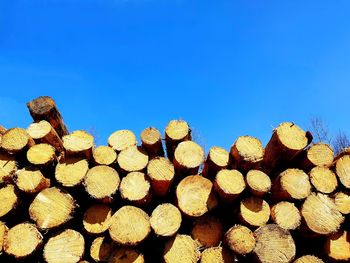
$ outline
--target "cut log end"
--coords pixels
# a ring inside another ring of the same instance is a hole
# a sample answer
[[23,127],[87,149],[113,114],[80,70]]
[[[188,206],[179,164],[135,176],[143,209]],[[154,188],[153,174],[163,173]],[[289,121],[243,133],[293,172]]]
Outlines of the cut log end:
[[118,130],[110,135],[108,139],[108,145],[118,152],[122,151],[132,146],[136,146],[137,144],[136,136],[135,135],[132,131],[128,130]]
[[20,152],[34,145],[34,141],[24,129],[20,128],[13,128],[8,130],[2,135],[2,139],[1,146],[4,150],[10,153],[15,154]]
[[198,261],[200,257],[199,245],[197,241],[193,240],[190,236],[186,235],[178,235],[166,242],[164,250],[163,259],[165,263],[176,263],[180,262],[187,263],[194,263]]
[[227,168],[230,162],[229,154],[227,150],[223,148],[217,146],[213,146],[215,147],[210,148],[202,173],[204,177],[214,178],[218,171]]
[[96,262],[107,262],[113,250],[113,244],[107,241],[105,237],[98,237],[93,240],[93,241],[90,248],[90,255],[92,259]]
[[112,239],[116,242],[122,245],[134,246],[142,242],[149,234],[151,229],[149,216],[145,212],[139,208],[132,206],[124,206],[115,213],[111,219],[111,223],[109,227],[109,233]]
[[197,219],[194,223],[191,233],[192,238],[200,243],[201,247],[214,247],[219,245],[221,241],[224,234],[223,230],[223,226],[220,220],[217,218],[213,216],[208,215],[204,215],[204,216]]
[[149,158],[147,154],[144,150],[139,147],[133,146],[130,147],[120,152],[117,158],[117,160],[118,164],[122,171],[127,172],[132,172],[141,171],[145,170],[149,160]]
[[74,187],[82,183],[83,180],[88,171],[89,167],[88,160],[73,157],[69,157],[64,159],[60,160],[56,166],[55,173],[55,177],[58,183],[59,183],[63,186],[68,187]]
[[0,184],[6,182],[10,182],[15,174],[17,170],[17,165],[14,154],[12,155],[2,152],[0,152]]
[[112,211],[110,207],[106,205],[102,204],[97,204],[90,207],[85,211],[83,219],[83,226],[85,230],[86,231],[90,234],[102,234],[108,229],[112,215]]
[[43,242],[43,237],[34,225],[29,223],[22,223],[15,226],[8,230],[7,234],[6,234],[3,246],[6,253],[18,259],[24,258],[29,256],[33,254]]
[[198,171],[199,166],[203,163],[205,157],[204,152],[201,146],[200,146],[196,143],[192,141],[185,141],[183,142],[182,142],[176,147],[174,155],[174,162],[175,170],[181,174],[196,174]]
[[152,192],[153,191],[155,195],[159,196],[163,196],[166,195],[173,181],[175,173],[174,167],[172,163],[166,158],[162,157],[157,157],[149,161],[147,168],[147,174],[151,181]]
[[15,179],[15,182],[18,188],[25,193],[31,194],[40,192],[42,190],[46,188],[50,187],[50,179],[44,177],[40,170],[36,168],[30,167],[26,167],[22,169],[17,171]]
[[323,167],[314,167],[310,172],[309,174],[311,183],[315,188],[317,191],[328,194],[334,192],[338,185],[338,182],[336,176],[329,168]]
[[51,263],[57,263],[78,262],[82,258],[84,251],[85,246],[85,242],[83,237],[80,233],[76,231],[71,229],[67,229],[61,233],[49,239],[44,248],[43,256],[46,262]]
[[283,201],[278,203],[272,207],[271,212],[271,217],[274,222],[282,228],[289,230],[293,230],[300,226],[301,220],[301,216],[299,211],[297,207],[292,203]]
[[108,146],[99,146],[93,150],[93,158],[95,165],[111,165],[115,163],[116,162],[117,154],[114,149]]
[[349,261],[350,259],[350,236],[349,232],[345,230],[342,230],[328,237],[327,238],[325,245],[325,250],[329,258],[336,261]]
[[163,203],[165,204],[158,205],[153,211],[150,218],[150,223],[152,228],[156,235],[166,237],[172,236],[177,232],[181,225],[182,221],[181,213],[180,212],[178,208],[173,205],[169,203]]
[[240,217],[242,221],[242,222],[254,227],[257,227],[265,225],[268,221],[270,217],[270,208],[268,203],[264,200],[260,198],[256,197],[250,197],[245,199],[240,202]]
[[200,263],[234,263],[234,257],[226,248],[220,247],[212,247],[204,250],[201,255]]
[[237,170],[231,170],[223,169],[218,172],[215,179],[214,184],[214,188],[215,190],[223,200],[230,202],[232,201],[240,194],[244,191],[246,185],[242,174]]
[[346,188],[350,189],[350,155],[345,155],[337,160],[336,163],[336,174],[337,174],[340,181]]
[[341,213],[345,215],[350,214],[350,195],[347,193],[343,192],[339,192],[334,195],[334,201],[337,208]]
[[137,250],[132,248],[126,247],[117,247],[112,254],[108,261],[108,263],[145,263],[144,255]]
[[16,208],[17,204],[18,204],[19,200],[18,196],[13,185],[7,185],[5,186],[0,188],[0,200],[4,200],[1,202],[0,209],[0,218],[7,215]]
[[63,137],[63,145],[68,155],[70,155],[81,156],[85,158],[90,159],[90,158],[92,154],[92,149],[94,145],[94,140],[93,136],[86,132],[82,130],[76,130],[70,134]]
[[308,168],[312,168],[314,166],[323,166],[327,167],[331,166],[334,158],[334,153],[332,148],[327,144],[321,143],[316,143],[318,144],[314,144],[308,148],[306,157],[308,161],[302,163]]
[[164,150],[163,150],[161,134],[156,128],[150,127],[143,130],[140,137],[141,137],[142,145],[148,153],[149,156],[153,158],[153,157],[160,156],[164,156]]
[[255,238],[252,231],[248,228],[244,226],[240,225],[237,225],[232,227],[226,232],[225,237],[225,243],[231,250],[240,255],[245,255],[251,253],[255,247]]
[[247,173],[246,178],[246,183],[251,193],[256,196],[262,196],[267,193],[271,190],[271,184],[272,186],[271,180],[267,174],[261,171],[257,170],[251,170]]
[[8,230],[8,229],[4,222],[0,221],[0,255],[1,255],[3,248],[4,239]]
[[304,131],[298,126],[293,123],[289,122],[286,122],[279,125],[276,130],[277,135],[281,143],[287,148],[293,150],[301,150],[305,148],[308,144],[309,143],[309,139],[305,131]]
[[56,160],[55,149],[51,145],[44,143],[40,143],[42,144],[37,144],[31,147],[27,152],[27,158],[29,162],[33,165],[42,166],[47,166],[51,164]]
[[44,229],[49,229],[57,227],[65,223],[71,219],[73,213],[76,206],[74,200],[70,194],[62,192],[61,190],[55,187],[51,187],[43,190],[38,194],[30,205],[29,209],[29,213],[30,217],[36,224],[39,228]]
[[307,255],[303,256],[295,260],[294,263],[325,263],[321,259],[315,256],[311,255]]
[[120,190],[120,194],[122,198],[136,204],[141,205],[149,203],[150,200],[151,202],[151,194],[150,190],[151,186],[149,181],[146,178],[144,173],[138,172],[132,172],[123,177],[122,179],[119,190]]
[[171,160],[173,160],[174,154],[174,152],[178,144],[183,141],[190,140],[191,140],[191,132],[189,126],[186,121],[180,120],[173,120],[168,123],[168,124],[165,130],[165,140],[167,153],[167,157]]

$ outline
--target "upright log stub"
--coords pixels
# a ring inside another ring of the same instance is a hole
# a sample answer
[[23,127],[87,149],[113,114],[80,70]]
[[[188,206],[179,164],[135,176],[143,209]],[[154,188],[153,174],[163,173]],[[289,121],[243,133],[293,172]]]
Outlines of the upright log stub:
[[34,121],[38,121],[45,120],[49,122],[56,131],[60,137],[61,137],[68,134],[68,131],[64,123],[60,113],[57,108],[55,102],[51,97],[45,96],[41,96],[27,103],[27,106],[32,117]]
[[293,123],[289,122],[284,122],[279,125],[274,131],[272,136],[266,147],[263,161],[263,165],[266,172],[269,173],[283,166],[290,161],[296,156],[312,141],[312,137],[310,133],[304,131],[298,126]]
[[258,262],[265,263],[287,263],[292,262],[295,256],[296,250],[295,243],[289,231],[281,228],[277,225],[273,224],[268,224],[257,229],[254,233],[256,240],[256,245],[253,252]]
[[174,153],[177,146],[180,142],[184,141],[191,140],[191,131],[186,121],[180,120],[173,120],[168,123],[166,128],[165,131],[165,141],[166,145],[167,157],[172,161],[174,157]]
[[187,263],[196,263],[200,257],[199,244],[197,241],[193,240],[190,236],[177,234],[176,236],[166,242],[164,250],[163,259],[165,263],[180,263],[178,262]]

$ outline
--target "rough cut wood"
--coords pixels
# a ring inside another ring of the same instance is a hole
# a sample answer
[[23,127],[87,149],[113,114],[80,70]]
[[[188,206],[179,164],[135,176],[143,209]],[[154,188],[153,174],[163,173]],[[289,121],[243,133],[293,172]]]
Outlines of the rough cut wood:
[[15,177],[15,183],[18,188],[19,189],[23,192],[28,194],[32,194],[37,193],[41,191],[46,188],[50,187],[51,183],[49,179],[43,176],[42,172],[37,168],[29,167],[25,167],[25,168],[18,170]]
[[309,175],[311,183],[317,191],[328,194],[331,193],[337,189],[338,183],[336,175],[329,168],[325,167],[314,167],[309,173]]
[[0,218],[7,215],[14,210],[19,202],[19,199],[14,186],[9,184],[0,188],[0,198],[1,202],[0,209]]
[[341,152],[336,155],[338,156],[335,156],[334,161],[335,162],[342,157],[348,155],[350,155],[350,147],[345,147],[347,148],[344,148]]
[[4,222],[0,221],[0,256],[1,254],[3,249],[3,245],[4,239],[8,230],[8,229]]
[[289,263],[294,259],[296,251],[296,247],[293,239],[289,231],[279,227],[278,225],[272,224],[268,224],[257,229],[254,233],[256,240],[256,245],[253,252],[258,262],[265,263]]
[[119,167],[122,171],[126,173],[140,171],[144,171],[147,166],[149,159],[149,158],[146,152],[140,147],[135,146],[131,146],[126,149],[121,151],[118,156],[117,160]]
[[298,209],[294,204],[290,202],[283,201],[274,205],[271,209],[271,218],[273,222],[280,226],[282,228],[289,230],[293,230],[300,226],[301,222],[301,217],[300,213]]
[[43,237],[42,236],[36,227],[36,226],[30,223],[23,223],[16,225],[8,230],[4,240],[3,246],[5,253],[19,259],[27,257],[33,254],[41,245],[43,241]]
[[200,263],[234,263],[234,256],[225,248],[218,246],[220,247],[213,247],[205,249],[201,254],[201,256]]
[[240,225],[237,225],[232,227],[226,232],[225,237],[225,244],[233,251],[237,254],[241,255],[245,255],[251,253],[255,247],[255,243],[256,243],[254,235],[252,231],[248,228],[244,226]]
[[98,237],[93,240],[90,249],[90,255],[92,259],[96,262],[107,262],[113,250],[113,244],[110,242],[106,241],[106,239],[103,235],[102,237]]
[[191,217],[197,217],[201,216],[210,210],[211,210],[217,206],[217,201],[212,191],[212,182],[209,180],[199,175],[192,175],[184,178],[178,185],[176,189],[176,195],[179,209],[185,214]]
[[348,262],[350,259],[350,236],[349,232],[345,230],[342,230],[330,236],[328,236],[325,245],[325,250],[329,258],[336,261],[344,261]]
[[123,206],[113,215],[109,228],[109,233],[112,239],[116,242],[121,245],[133,246],[137,245],[146,239],[149,234],[151,230],[149,217],[144,211],[139,208],[132,206]]
[[149,128],[144,129],[141,134],[142,147],[146,150],[148,154],[151,159],[157,156],[164,156],[164,150],[163,150],[161,134],[157,129],[153,127],[149,127]]
[[305,222],[307,227],[312,231],[318,234],[323,234],[327,235],[335,232],[339,229],[341,224],[344,220],[344,218],[337,208],[333,201],[326,195],[320,193],[316,194],[312,193],[304,202],[301,209],[301,214]]
[[56,164],[55,174],[55,178],[59,184],[60,184],[65,187],[74,187],[81,184],[83,180],[89,169],[89,165],[87,160],[85,159],[78,158],[74,157],[69,157],[65,158],[61,158],[57,165]]
[[97,204],[90,206],[85,212],[83,218],[83,226],[85,230],[86,231],[90,234],[94,235],[97,234],[101,234],[105,232],[109,228],[110,222],[112,215],[112,210],[109,206],[102,204]]
[[47,263],[65,263],[69,262],[74,263],[78,262],[82,257],[84,253],[85,243],[84,237],[80,233],[72,229],[68,229],[57,235],[50,238],[47,242],[44,248],[43,254],[44,258]]
[[82,130],[76,130],[70,134],[63,137],[63,147],[65,148],[67,155],[83,157],[89,160],[91,158],[94,145],[94,139],[92,135]]
[[118,152],[125,150],[130,147],[132,146],[136,146],[137,144],[136,136],[135,135],[132,131],[128,130],[118,130],[110,135],[108,139],[108,145]]
[[295,260],[294,263],[324,263],[322,262],[324,261],[319,258],[315,256],[311,255],[307,255],[303,256]]
[[118,189],[120,183],[120,179],[117,171],[111,167],[103,165],[99,165],[94,167],[89,170],[84,178],[83,184],[87,193],[93,198],[105,202],[111,202]]
[[2,135],[2,137],[1,146],[4,150],[8,152],[8,153],[15,154],[26,151],[28,149],[35,144],[35,142],[25,130],[21,128],[12,128],[8,130]]
[[147,174],[150,179],[153,193],[157,196],[164,196],[167,194],[172,183],[175,175],[175,170],[173,165],[167,158],[161,157],[157,157],[149,161],[147,168]]
[[227,202],[231,202],[235,200],[244,190],[246,185],[242,174],[237,170],[231,170],[223,169],[218,172],[215,178],[214,182],[214,186],[215,192],[219,195],[221,199]]
[[344,192],[339,192],[334,195],[334,201],[337,208],[341,213],[345,215],[350,214],[350,196],[348,193]]
[[54,187],[42,190],[35,198],[29,207],[29,213],[30,217],[36,224],[40,229],[49,229],[57,227],[67,222],[72,218],[76,205],[74,200],[70,194],[64,192],[58,188]]
[[209,178],[214,178],[219,171],[223,169],[227,168],[230,162],[229,153],[226,149],[216,146],[215,146],[210,149],[206,159],[202,173],[203,176]]
[[180,262],[185,263],[196,263],[199,259],[201,254],[199,250],[199,243],[191,238],[190,236],[177,234],[176,236],[166,242],[164,250],[163,259],[165,263],[176,263]]
[[185,141],[180,143],[179,143],[176,149],[175,150],[173,163],[174,163],[175,170],[177,174],[182,175],[193,175],[198,173],[199,167],[203,162],[205,157],[204,152],[201,146],[200,146],[196,143],[192,141]]
[[46,143],[51,145],[55,148],[57,152],[62,152],[64,148],[63,147],[63,143],[61,139],[54,129],[48,121],[43,120],[41,121],[30,124],[28,128],[27,129],[28,134],[34,139],[36,143]]
[[308,171],[317,166],[320,166],[329,167],[332,165],[334,157],[334,152],[332,148],[327,144],[323,143],[317,143],[312,145],[308,148],[299,154],[301,155],[297,158],[298,160],[296,161],[300,164],[298,166],[303,169],[307,171]]
[[264,195],[270,191],[271,189],[271,185],[272,185],[270,177],[265,173],[259,170],[253,170],[255,169],[248,171],[247,175],[246,176],[246,184],[249,189],[251,194],[260,197]]
[[53,164],[56,160],[55,150],[50,144],[42,143],[41,144],[37,144],[31,147],[27,152],[27,158],[30,163],[35,166],[46,167]]
[[192,238],[200,243],[201,247],[214,247],[219,245],[223,237],[224,233],[223,226],[221,222],[218,218],[211,215],[205,215],[195,220],[191,233]]
[[236,141],[231,148],[230,153],[233,159],[233,167],[242,171],[247,171],[253,169],[259,168],[263,159],[264,153],[264,149],[259,139],[249,136],[240,136]]
[[336,163],[336,173],[339,179],[343,186],[350,189],[350,155],[345,155],[337,160]]
[[263,163],[265,171],[268,173],[278,168],[278,166],[283,166],[290,161],[297,155],[312,141],[312,137],[310,133],[304,131],[298,126],[293,123],[289,122],[284,122],[279,125],[274,131],[272,136],[265,149],[265,151]]
[[124,177],[122,178],[119,189],[120,190],[120,194],[122,198],[136,205],[143,205],[148,204],[151,200],[152,195],[151,192],[151,185],[147,178],[146,178],[144,173],[138,172],[131,172]]
[[49,122],[56,131],[59,136],[61,137],[68,134],[68,131],[64,123],[60,113],[57,108],[56,105],[55,101],[51,98],[47,96],[41,96],[27,103],[27,106],[32,117],[34,121],[39,122],[37,121],[45,120]]
[[115,249],[108,261],[108,263],[143,263],[145,262],[144,257],[144,255],[137,250],[132,248],[126,247],[119,247]]
[[174,157],[174,153],[177,146],[180,142],[184,141],[191,140],[191,131],[186,121],[180,120],[171,120],[167,125],[165,131],[165,141],[166,145],[167,157],[172,161]]
[[114,149],[108,146],[99,146],[93,150],[93,160],[95,165],[112,165],[116,162],[117,156],[117,154]]
[[268,203],[264,200],[260,198],[256,197],[250,197],[245,199],[240,202],[240,218],[242,222],[248,225],[253,227],[257,227],[265,225],[268,221],[270,217],[270,208]]
[[276,179],[272,187],[273,197],[277,199],[292,199],[301,200],[305,198],[310,195],[311,191],[311,185],[309,180],[309,176],[303,171],[299,169],[289,168],[281,173]]
[[160,236],[165,237],[173,236],[179,229],[181,225],[182,221],[181,213],[177,207],[169,203],[165,203],[158,205],[153,211],[150,218],[150,223],[151,227],[156,235]]
[[14,155],[11,155],[4,152],[0,152],[0,184],[4,183],[5,182],[11,182],[11,181],[17,170],[17,165],[16,160]]

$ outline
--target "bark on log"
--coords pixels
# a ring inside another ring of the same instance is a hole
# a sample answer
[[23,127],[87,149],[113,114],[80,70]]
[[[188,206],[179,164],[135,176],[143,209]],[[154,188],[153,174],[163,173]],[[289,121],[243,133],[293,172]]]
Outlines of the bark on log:
[[218,218],[207,214],[195,220],[191,233],[192,238],[200,243],[201,247],[207,248],[210,247],[215,247],[219,245],[223,237],[224,233],[223,226],[221,222]]
[[164,196],[168,193],[169,189],[172,184],[175,174],[175,170],[173,165],[167,158],[161,157],[157,157],[149,161],[147,168],[147,174],[150,179],[153,193],[157,196]]
[[158,156],[164,157],[164,152],[162,142],[161,134],[156,128],[150,127],[143,130],[140,137],[141,137],[142,146],[147,152],[150,158],[151,159]]
[[152,196],[151,191],[151,185],[147,178],[146,178],[144,173],[138,172],[131,172],[124,177],[122,178],[119,189],[120,193],[122,199],[126,200],[136,205],[143,205],[148,204],[151,200]]
[[191,140],[191,131],[186,121],[180,120],[173,120],[168,123],[166,128],[165,131],[165,141],[166,145],[167,157],[172,161],[174,157],[174,153],[176,148],[178,144],[184,141]]
[[190,236],[186,235],[181,235],[179,234],[166,242],[163,257],[164,263],[176,263],[180,262],[185,263],[196,263],[199,259],[201,254],[199,250],[199,243],[191,238]]
[[223,148],[215,146],[210,149],[206,159],[202,173],[203,176],[209,178],[214,178],[219,171],[227,168],[230,162],[229,154],[227,150]]
[[153,211],[151,215],[150,220],[151,227],[156,235],[159,236],[166,237],[173,236],[179,229],[181,225],[182,221],[181,213],[180,212],[178,208],[173,205],[169,203],[164,203],[162,204],[157,206]]
[[35,142],[25,130],[21,128],[12,128],[8,130],[2,135],[2,138],[1,147],[6,151],[11,154],[17,154],[21,152],[24,152],[35,144]]
[[237,225],[232,227],[226,232],[224,241],[227,246],[235,253],[239,255],[245,255],[251,253],[255,247],[255,243],[256,243],[254,235],[252,231],[248,228],[244,226],[240,225]]
[[205,157],[204,152],[201,146],[196,143],[192,141],[186,141],[179,143],[175,150],[173,163],[175,168],[176,174],[183,176],[198,174],[199,166],[203,163]]

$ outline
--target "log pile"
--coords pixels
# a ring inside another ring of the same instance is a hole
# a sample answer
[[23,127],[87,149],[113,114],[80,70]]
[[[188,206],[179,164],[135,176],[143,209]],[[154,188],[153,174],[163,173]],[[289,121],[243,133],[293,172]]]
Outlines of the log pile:
[[203,147],[193,141],[189,124],[183,120],[171,120],[166,127],[163,139],[160,131],[153,127],[145,128],[140,135],[140,144],[132,131],[124,129],[113,132],[105,145],[96,147],[92,135],[82,130],[69,132],[53,99],[49,97],[40,97],[26,104],[34,121],[26,129],[17,127],[9,128],[0,127],[0,262],[37,262],[60,263],[93,262],[130,263],[156,262],[177,263],[220,263],[243,262],[278,263],[299,262],[350,262],[350,153],[348,149],[336,157],[331,147],[323,143],[312,144],[312,135],[293,123],[284,122],[275,129],[265,148],[257,137],[240,136],[228,150],[218,146],[211,147],[206,156]]

